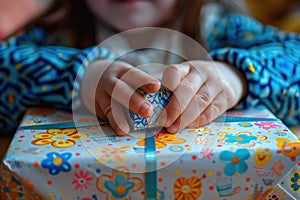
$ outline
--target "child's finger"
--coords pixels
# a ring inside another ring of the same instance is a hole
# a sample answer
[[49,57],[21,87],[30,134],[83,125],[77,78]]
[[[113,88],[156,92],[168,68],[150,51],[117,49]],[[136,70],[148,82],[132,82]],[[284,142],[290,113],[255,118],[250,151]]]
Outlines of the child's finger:
[[147,101],[137,92],[133,88],[123,81],[115,77],[112,77],[112,78],[108,80],[110,81],[105,88],[106,91],[111,97],[112,98],[117,101],[124,106],[144,117],[145,117],[149,116],[152,112],[152,105]]
[[128,70],[125,73],[118,77],[135,89],[139,88],[148,93],[153,93],[157,92],[160,88],[161,85],[159,80],[136,68],[132,68]]
[[[197,92],[199,91],[200,87],[206,88],[204,84],[206,80],[195,70],[192,70],[181,82],[180,84],[175,91],[174,91],[169,103],[166,107],[165,112],[163,112],[159,120],[159,123],[164,126],[167,127],[171,126],[174,122],[181,114],[186,108],[194,97]],[[204,90],[204,91],[200,93],[202,94],[203,101],[207,101],[210,102],[213,97],[210,96],[215,94],[210,94],[210,91]]]
[[208,105],[203,105],[203,97],[200,96],[202,95],[196,94],[192,99],[187,107],[184,111],[175,121],[170,127],[167,127],[168,132],[173,133],[175,133],[181,130],[189,125],[196,120],[199,115],[199,113],[202,113]]
[[107,120],[107,112],[108,114],[111,110],[112,109],[111,102],[112,101],[110,96],[104,91],[102,92],[103,91],[96,93],[95,106],[96,114],[100,119],[104,119]]
[[171,65],[164,70],[162,78],[162,85],[167,89],[173,91],[180,85],[181,81],[185,76],[189,74],[190,70],[190,66],[189,63],[183,63],[181,64]]
[[108,97],[109,98],[104,98],[101,100],[101,104],[96,104],[100,106],[97,106],[98,108],[100,107],[101,111],[97,111],[97,113],[101,113],[106,117],[110,124],[110,125],[114,131],[115,129],[116,135],[122,136],[128,134],[128,133],[130,129],[128,123],[121,106],[119,103],[113,100]]
[[109,112],[107,113],[107,117],[111,126],[115,131],[118,136],[123,136],[127,134],[128,134],[130,129],[126,118],[120,104],[112,100],[112,107],[111,112]]
[[195,121],[191,123],[188,127],[192,127],[193,128],[202,126],[212,121],[221,115],[227,110],[227,106],[226,101],[223,100],[226,99],[226,96],[224,92],[221,93],[216,96],[216,97],[208,107],[197,117]]

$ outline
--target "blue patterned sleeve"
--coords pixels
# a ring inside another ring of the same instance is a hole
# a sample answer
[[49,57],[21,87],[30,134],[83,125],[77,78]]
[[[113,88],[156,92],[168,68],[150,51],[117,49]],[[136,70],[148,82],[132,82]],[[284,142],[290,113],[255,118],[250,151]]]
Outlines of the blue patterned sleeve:
[[73,100],[73,106],[80,105],[79,90],[80,82],[83,77],[85,70],[89,63],[96,59],[113,59],[112,53],[107,49],[103,47],[93,47],[85,49],[77,49],[58,46],[48,46],[42,45],[45,41],[46,36],[43,30],[36,28],[18,37],[11,38],[6,41],[0,42],[0,110],[0,129],[1,133],[12,133],[16,127],[24,111],[31,106],[48,106],[63,109],[71,109]]
[[215,60],[227,62],[235,66],[241,70],[248,82],[248,93],[238,106],[242,108],[249,107],[259,103],[263,103],[288,125],[300,125],[300,99],[299,95],[300,89],[300,35],[293,33],[288,33],[270,26],[266,26],[249,17],[236,14],[226,14],[222,18],[215,26],[212,33],[207,37],[207,42],[211,57]]

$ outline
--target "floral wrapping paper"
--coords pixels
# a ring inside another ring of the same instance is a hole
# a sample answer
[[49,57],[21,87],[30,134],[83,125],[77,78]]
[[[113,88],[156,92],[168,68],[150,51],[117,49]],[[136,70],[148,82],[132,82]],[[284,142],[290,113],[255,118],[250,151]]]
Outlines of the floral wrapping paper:
[[[28,111],[19,129],[16,133],[8,151],[2,162],[0,178],[0,199],[54,199],[87,200],[120,199],[250,199],[299,199],[300,184],[299,158],[299,141],[290,131],[262,105],[252,109],[241,111],[230,111],[210,124],[197,129],[186,129],[176,134],[168,134],[165,130],[151,129],[135,131],[124,137],[117,137],[108,125],[97,126],[93,117],[85,116],[76,116],[77,128],[71,127],[73,117],[72,113],[45,108],[33,108]],[[67,127],[62,129],[65,123]]]

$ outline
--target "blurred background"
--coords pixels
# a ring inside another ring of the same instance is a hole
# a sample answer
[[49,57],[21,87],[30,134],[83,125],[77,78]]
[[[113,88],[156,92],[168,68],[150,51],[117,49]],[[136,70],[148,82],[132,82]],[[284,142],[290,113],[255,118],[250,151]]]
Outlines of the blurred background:
[[248,4],[251,13],[254,17],[260,21],[265,24],[269,24],[278,27],[287,31],[298,32],[300,33],[300,1],[298,0],[245,0]]
[[[272,25],[278,27],[287,31],[300,32],[300,1],[298,0],[245,0],[249,6],[250,13],[257,19],[263,23]],[[0,0],[0,40],[7,37],[12,34],[18,29],[45,11],[45,10],[53,0]]]
[[13,34],[17,30],[44,12],[50,4],[52,0],[0,0],[0,40],[1,40]]

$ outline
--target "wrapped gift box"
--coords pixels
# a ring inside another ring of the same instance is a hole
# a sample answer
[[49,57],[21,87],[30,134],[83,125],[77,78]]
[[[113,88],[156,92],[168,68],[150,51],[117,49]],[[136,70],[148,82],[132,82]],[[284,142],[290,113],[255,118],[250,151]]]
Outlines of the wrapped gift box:
[[8,151],[2,162],[0,180],[1,199],[60,199],[83,200],[122,199],[262,199],[271,199],[276,196],[280,199],[293,199],[294,193],[287,190],[299,191],[300,174],[290,172],[293,168],[299,165],[299,150],[300,143],[297,139],[281,121],[275,117],[262,105],[252,109],[241,111],[230,111],[213,122],[198,129],[186,129],[176,134],[169,134],[163,129],[155,128],[135,131],[124,137],[116,137],[108,125],[104,124],[100,126],[93,116],[85,115],[75,115],[67,112],[50,109],[33,108],[28,111],[15,135]]

